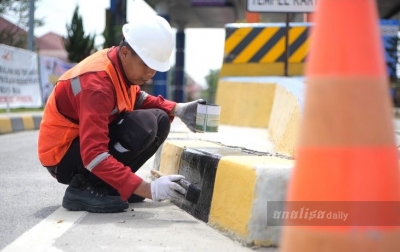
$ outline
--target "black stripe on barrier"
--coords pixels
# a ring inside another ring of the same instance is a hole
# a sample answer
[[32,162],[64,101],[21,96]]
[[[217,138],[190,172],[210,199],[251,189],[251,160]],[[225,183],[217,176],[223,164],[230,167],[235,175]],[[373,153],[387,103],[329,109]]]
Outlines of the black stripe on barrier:
[[[308,26],[303,33],[301,35],[299,39],[301,44],[301,45],[305,43],[307,40],[309,36],[310,29]],[[301,62],[305,62],[306,59],[308,54],[307,52],[304,57],[301,61]]]
[[254,38],[265,28],[253,28],[242,40],[231,52],[230,51],[226,57],[225,56],[224,62],[229,63],[233,62],[234,59],[250,44],[250,42],[254,40]]
[[285,34],[285,29],[279,29],[268,41],[268,42],[263,45],[258,51],[249,61],[250,62],[258,62],[264,57],[266,53],[270,51],[272,47],[276,45],[276,44]]
[[[298,38],[290,45],[289,46],[289,57],[295,53],[302,44],[304,44],[307,39],[308,35],[308,28],[306,28]],[[277,62],[284,62],[284,61],[286,57],[286,47],[285,50],[277,60]],[[300,61],[304,63],[305,57]]]
[[40,124],[42,119],[42,116],[37,115],[33,115],[34,127],[34,129],[38,129],[40,128]]
[[18,117],[11,117],[10,120],[11,120],[12,130],[13,132],[18,131],[23,131],[24,129],[23,121],[22,118]]
[[226,28],[225,31],[226,32],[225,36],[225,40],[226,40],[237,30],[236,26],[235,28],[229,27],[230,28]]
[[173,200],[173,203],[196,218],[208,223],[208,220],[212,198],[217,168],[221,157],[226,156],[248,156],[253,154],[246,153],[238,149],[224,147],[222,148],[185,148],[181,156],[179,168],[179,174],[183,175],[189,182],[201,190],[200,196],[197,204],[192,203],[183,198],[178,200]]
[[220,157],[210,155],[206,153],[200,152],[194,149],[185,149],[181,157],[179,169],[179,174],[183,175],[188,181],[201,190],[200,196],[197,204],[192,203],[184,199],[178,201],[174,201],[175,204],[195,217],[207,223],[210,210],[217,167]]

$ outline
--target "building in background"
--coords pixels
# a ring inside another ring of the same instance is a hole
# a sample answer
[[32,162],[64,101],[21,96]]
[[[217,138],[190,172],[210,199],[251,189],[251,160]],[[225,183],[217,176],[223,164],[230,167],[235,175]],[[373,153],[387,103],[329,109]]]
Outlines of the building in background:
[[53,32],[50,32],[36,39],[36,47],[37,45],[39,55],[54,57],[68,62],[68,54],[64,47],[63,41],[63,37]]
[[[50,32],[40,37],[35,37],[35,44],[36,52],[40,55],[55,57],[64,61],[68,61],[68,54],[64,47],[63,42],[62,36],[57,34],[53,32]],[[27,49],[27,40],[28,32],[4,18],[0,16],[0,43],[11,46],[20,48]]]
[[23,29],[4,18],[0,16],[0,43],[6,45],[13,46],[21,48],[27,48],[27,32]]

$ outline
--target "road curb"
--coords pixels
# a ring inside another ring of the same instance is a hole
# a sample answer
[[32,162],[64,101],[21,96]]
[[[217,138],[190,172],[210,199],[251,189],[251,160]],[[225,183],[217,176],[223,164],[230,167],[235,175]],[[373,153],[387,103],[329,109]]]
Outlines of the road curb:
[[35,130],[39,129],[41,120],[42,120],[42,115],[26,114],[23,114],[19,115],[0,115],[0,134],[2,134],[22,131],[29,130]]
[[290,157],[272,153],[262,153],[239,148],[233,148],[209,141],[189,139],[167,139],[156,157],[155,165],[163,174],[182,174],[193,184],[202,189],[198,204],[194,204],[184,199],[172,202],[177,206],[216,229],[247,246],[278,246],[281,226],[268,226],[267,211],[267,203],[276,201],[281,202],[285,200],[287,186],[294,163]]

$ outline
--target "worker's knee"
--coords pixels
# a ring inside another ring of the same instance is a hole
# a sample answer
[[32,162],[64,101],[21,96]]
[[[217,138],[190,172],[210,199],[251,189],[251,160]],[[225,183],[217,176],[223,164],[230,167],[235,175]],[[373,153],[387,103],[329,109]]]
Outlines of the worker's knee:
[[158,109],[157,108],[156,114],[158,126],[157,131],[157,137],[159,138],[160,144],[165,141],[166,137],[167,138],[170,131],[171,124],[170,122],[170,118],[166,112],[162,110]]
[[159,109],[149,109],[147,110],[138,110],[126,113],[116,122],[117,124],[116,130],[117,138],[121,145],[125,148],[132,151],[142,151],[155,141],[160,142],[159,144],[165,141],[170,129],[170,122],[167,113]]

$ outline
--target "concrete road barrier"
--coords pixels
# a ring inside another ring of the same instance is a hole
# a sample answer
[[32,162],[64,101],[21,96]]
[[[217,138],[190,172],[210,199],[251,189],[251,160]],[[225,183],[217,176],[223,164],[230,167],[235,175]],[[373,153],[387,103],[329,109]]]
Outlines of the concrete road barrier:
[[294,162],[291,157],[272,153],[265,153],[230,147],[208,141],[182,138],[183,139],[168,139],[160,149],[158,155],[159,161],[154,162],[159,165],[155,168],[166,174],[181,174],[201,190],[199,201],[196,205],[183,198],[172,202],[195,217],[203,221],[232,238],[247,246],[278,246],[280,231],[280,226],[268,226],[266,213],[268,202],[277,201],[284,201],[288,182]]
[[300,122],[303,103],[304,81],[304,77],[224,77],[219,80],[218,88],[216,96],[216,103],[221,105],[221,110],[220,123],[228,125],[263,128],[267,128],[275,147],[275,151],[293,156],[294,154],[294,149],[298,136],[298,130]]
[[27,130],[34,130],[39,129],[42,116],[39,114],[11,114],[13,115],[3,114],[5,115],[0,115],[0,134],[9,133]]

